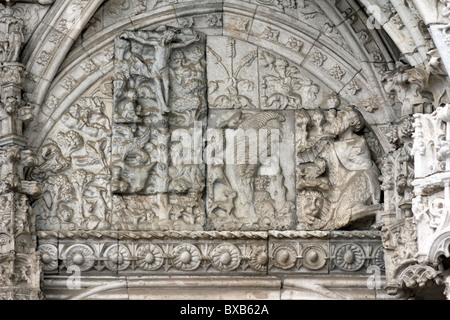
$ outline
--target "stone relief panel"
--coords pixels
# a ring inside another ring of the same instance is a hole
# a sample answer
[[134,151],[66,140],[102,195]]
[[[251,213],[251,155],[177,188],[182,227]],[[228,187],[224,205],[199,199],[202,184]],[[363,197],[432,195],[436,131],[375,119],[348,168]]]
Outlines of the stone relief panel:
[[83,97],[70,107],[63,116],[51,135],[46,139],[39,152],[39,165],[32,171],[31,175],[34,179],[43,183],[44,189],[43,196],[34,202],[33,207],[36,212],[36,225],[38,230],[72,230],[81,229],[94,230],[110,228],[111,206],[109,193],[110,183],[110,146],[111,125],[110,121],[112,105],[112,100],[96,97]]
[[113,229],[124,230],[203,230],[205,223],[204,201],[201,194],[193,193],[189,193],[186,195],[170,194],[142,195],[132,195],[128,196],[114,195],[112,199],[113,211],[111,221]]
[[321,87],[310,79],[304,77],[301,73],[300,69],[290,62],[267,51],[260,51],[260,77],[261,99],[261,109],[273,109],[277,110],[307,108],[312,108],[315,104]]
[[31,4],[15,3],[12,7],[9,3],[5,6],[0,3],[0,9],[2,12],[0,19],[0,61],[5,62],[17,62],[22,44],[29,40],[32,33],[49,8],[38,4]]
[[208,37],[207,48],[208,72],[208,101],[210,109],[256,109],[259,105],[258,83],[255,76],[258,72],[258,62],[257,64],[258,51],[257,47],[241,40],[228,37],[216,36],[218,37]]
[[[208,101],[210,109],[243,109],[276,110],[311,108],[317,107],[323,97],[320,85],[313,80],[300,67],[276,54],[238,39],[220,36],[210,36],[207,44],[208,76]],[[293,38],[290,46],[295,46]]]
[[[191,231],[214,230],[220,231],[281,230],[332,230],[344,228],[366,228],[380,208],[380,193],[379,172],[372,159],[369,143],[373,142],[356,107],[341,104],[339,96],[298,65],[280,55],[244,41],[227,36],[203,35],[192,29],[161,26],[154,30],[123,31],[114,40],[114,76],[106,79],[90,97],[83,97],[68,108],[39,151],[39,164],[31,176],[44,184],[44,195],[34,203],[39,230],[66,230]],[[68,92],[73,90],[70,77],[64,77],[62,84]]]
[[210,161],[207,167],[207,202],[208,228],[215,230],[253,230],[288,229],[292,228],[295,222],[294,214],[295,210],[294,163],[292,155],[294,151],[294,134],[293,111],[280,112],[270,111],[253,112],[249,111],[213,111],[209,114],[208,142],[206,156]]
[[[200,216],[204,211],[201,198],[204,187],[204,166],[200,162],[202,151],[201,132],[206,125],[205,38],[191,29],[178,29],[164,26],[152,31],[124,32],[115,41],[116,50],[114,92],[115,106],[113,116],[114,125],[112,137],[112,175],[111,188],[114,195],[114,226],[119,228],[156,230],[165,229],[202,229],[205,221]],[[147,195],[136,207],[136,194]],[[145,218],[141,217],[142,210],[147,210]],[[198,144],[196,138],[201,138]]]
[[373,218],[380,209],[380,195],[379,170],[371,158],[371,153],[365,137],[361,133],[364,125],[362,116],[354,106],[342,106],[336,110],[340,103],[337,94],[331,94],[327,102],[329,110],[316,109],[312,111],[302,110],[296,113],[297,197],[297,215],[299,222],[297,230],[328,230],[339,229],[350,224],[355,221],[369,217]]

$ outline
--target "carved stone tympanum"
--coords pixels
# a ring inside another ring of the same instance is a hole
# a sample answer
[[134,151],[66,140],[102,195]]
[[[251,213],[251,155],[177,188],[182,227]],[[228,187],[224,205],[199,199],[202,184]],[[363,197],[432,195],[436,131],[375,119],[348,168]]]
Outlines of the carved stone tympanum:
[[376,211],[380,209],[380,185],[378,179],[379,171],[371,159],[370,149],[364,137],[357,134],[364,126],[362,117],[354,106],[342,107],[338,112],[335,108],[339,102],[332,94],[328,99],[330,110],[317,109],[313,112],[304,110],[296,114],[297,152],[297,191],[297,214],[299,221],[297,229],[314,230],[328,230],[338,229],[358,220],[375,216]]
[[[44,272],[50,298],[78,299],[104,297],[201,297],[316,298],[381,297],[385,294],[418,293],[423,286],[447,286],[446,295],[450,297],[448,208],[450,199],[450,155],[448,59],[450,43],[450,0],[358,1],[268,0],[111,0],[107,1],[87,0],[0,0],[0,299],[42,298],[41,281]],[[212,283],[222,289],[204,289]]]

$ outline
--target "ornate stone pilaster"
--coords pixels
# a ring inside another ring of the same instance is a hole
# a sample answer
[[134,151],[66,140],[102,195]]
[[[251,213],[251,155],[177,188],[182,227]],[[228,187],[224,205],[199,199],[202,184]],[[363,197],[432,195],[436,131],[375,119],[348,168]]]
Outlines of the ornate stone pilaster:
[[[414,169],[414,176],[409,176],[408,190],[412,192],[407,202],[394,199],[392,208],[408,208],[407,214],[403,215],[393,214],[386,214],[383,229],[383,244],[385,249],[386,263],[387,289],[389,293],[395,293],[401,288],[414,288],[432,284],[442,284],[448,282],[442,261],[450,256],[449,248],[450,224],[449,214],[450,200],[450,132],[449,126],[450,118],[450,103],[437,109],[432,114],[414,114],[414,128],[412,148],[402,154],[407,157],[399,157],[400,162],[392,165],[395,172],[387,170],[383,171],[383,185],[391,191],[400,186],[387,178],[391,175],[398,182],[396,169],[402,166],[400,161],[414,157],[414,163],[410,162],[410,166]],[[403,147],[392,152],[390,156],[402,153]],[[391,198],[386,196],[385,201],[386,205],[390,204]]]
[[428,54],[428,60],[421,66],[411,68],[398,61],[396,70],[385,78],[385,89],[395,95],[397,102],[401,109],[402,120],[392,124],[386,134],[394,150],[384,156],[381,166],[382,174],[381,178],[384,194],[383,243],[385,251],[387,284],[386,288],[390,294],[396,294],[399,289],[420,287],[430,283],[429,279],[441,284],[440,256],[430,257],[431,243],[438,226],[444,223],[442,216],[447,207],[445,197],[447,171],[450,167],[446,164],[447,150],[446,114],[448,107],[440,107],[447,100],[448,78],[442,64],[437,50],[431,50]]
[[411,208],[412,208],[413,187],[412,183],[414,176],[414,163],[411,155],[412,143],[413,120],[411,116],[406,116],[396,123],[391,125],[389,130],[386,134],[394,150],[388,153],[382,158],[380,166],[382,175],[379,180],[382,182],[381,187],[384,192],[384,210],[382,216],[382,229],[383,235],[382,237],[385,254],[387,289],[388,293],[392,294],[396,294],[401,286],[396,277],[398,272],[404,264],[413,259],[417,248],[415,233],[415,225],[413,221]]
[[29,198],[41,194],[41,183],[25,180],[25,170],[37,165],[37,159],[32,151],[27,148],[27,141],[23,134],[23,124],[32,120],[32,108],[22,102],[21,97],[25,76],[25,66],[19,62],[19,56],[23,40],[22,28],[24,22],[15,17],[9,2],[0,19],[1,40],[0,64],[0,203],[0,299],[14,300],[23,299],[42,299],[41,283],[42,275],[40,261],[40,256],[36,249],[35,219]]

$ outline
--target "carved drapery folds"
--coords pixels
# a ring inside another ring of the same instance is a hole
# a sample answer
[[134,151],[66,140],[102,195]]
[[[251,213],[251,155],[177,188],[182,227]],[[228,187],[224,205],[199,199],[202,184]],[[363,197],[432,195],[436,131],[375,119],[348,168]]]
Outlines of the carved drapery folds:
[[245,230],[333,230],[343,228],[369,228],[381,208],[379,174],[366,138],[363,119],[357,106],[350,106],[295,63],[255,45],[228,36],[205,36],[189,28],[181,29],[163,26],[151,31],[124,31],[115,38],[114,76],[110,96],[81,97],[63,115],[39,151],[39,164],[30,175],[44,184],[44,196],[35,202],[38,230]]
[[297,197],[297,213],[299,221],[297,229],[318,230],[329,230],[342,228],[358,220],[373,216],[380,210],[380,185],[378,179],[379,172],[377,167],[371,159],[370,149],[365,138],[357,134],[363,127],[363,119],[354,106],[344,106],[337,112],[335,108],[338,103],[337,97],[333,93],[328,100],[330,109],[325,111],[318,109],[309,113],[304,110],[296,115],[297,127],[297,189],[299,193]]

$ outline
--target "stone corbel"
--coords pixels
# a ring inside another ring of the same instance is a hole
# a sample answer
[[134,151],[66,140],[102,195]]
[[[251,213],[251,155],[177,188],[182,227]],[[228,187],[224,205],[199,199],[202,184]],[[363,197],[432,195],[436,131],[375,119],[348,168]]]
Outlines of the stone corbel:
[[397,61],[395,65],[395,70],[386,74],[383,81],[385,83],[384,88],[387,94],[395,94],[397,101],[401,103],[402,107],[401,115],[404,116],[411,115],[417,113],[431,113],[431,101],[426,97],[421,94],[425,88],[427,78],[427,72],[423,66],[419,67],[411,67],[401,61]]
[[441,271],[439,271],[430,266],[418,264],[414,264],[407,267],[398,275],[398,283],[404,288],[412,288],[423,287],[428,284],[430,284],[433,280],[436,284],[440,284],[440,279]]

